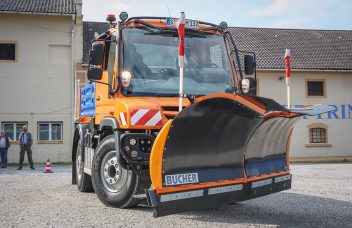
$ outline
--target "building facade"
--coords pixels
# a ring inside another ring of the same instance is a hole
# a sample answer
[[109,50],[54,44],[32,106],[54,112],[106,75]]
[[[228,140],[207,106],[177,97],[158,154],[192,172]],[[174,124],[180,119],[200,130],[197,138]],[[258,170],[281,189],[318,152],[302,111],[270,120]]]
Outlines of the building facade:
[[[352,86],[352,72],[304,71],[293,70],[291,73],[291,104],[295,107],[311,104],[326,104],[334,106],[336,111],[329,112],[324,114],[313,117],[304,116],[295,125],[292,137],[290,151],[291,159],[297,161],[341,161],[346,160],[351,161],[352,159],[352,94],[350,87]],[[272,98],[281,104],[286,105],[286,84],[285,79],[281,79],[285,76],[285,71],[258,71],[259,85],[259,96],[268,97]],[[309,83],[318,83],[318,89],[311,88]],[[311,93],[320,93],[316,95],[311,95]]]
[[72,141],[72,133],[74,106],[74,93],[76,66],[82,62],[82,2],[73,0],[22,1],[16,4],[9,0],[0,0],[0,94],[1,100],[0,107],[0,123],[2,127],[13,142],[8,154],[9,163],[18,163],[19,156],[18,136],[23,125],[28,125],[34,141],[32,148],[34,162],[43,162],[49,158],[53,161],[67,162],[71,161],[70,152]]
[[276,29],[256,28],[232,28],[230,29],[240,49],[255,52],[257,59],[258,95],[271,98],[283,105],[287,105],[284,56],[286,47],[291,50],[291,105],[298,106],[313,104],[326,104],[334,107],[335,111],[313,117],[302,117],[297,123],[294,128],[291,141],[290,154],[291,160],[298,161],[352,161],[352,94],[351,90],[352,84],[352,31],[336,30]]
[[[94,22],[82,22],[82,2],[76,0],[51,0],[35,1],[31,0],[23,1],[19,4],[12,4],[11,0],[0,0],[0,125],[14,141],[9,152],[9,163],[18,163],[19,147],[16,141],[21,128],[25,123],[34,137],[33,154],[34,162],[43,162],[49,158],[55,162],[71,162],[71,154],[73,119],[75,115],[74,94],[78,78],[81,85],[87,83],[86,73],[89,56],[90,43],[96,33],[101,34],[109,28],[108,23]],[[339,161],[352,159],[352,142],[351,138],[352,122],[352,94],[350,90],[352,83],[352,31],[305,30],[246,28],[230,28],[240,50],[255,51],[257,60],[258,95],[271,98],[286,106],[285,68],[283,56],[286,48],[291,48],[292,69],[291,78],[291,103],[296,106],[317,103],[333,105],[336,111],[314,117],[302,117],[295,126],[291,141],[290,153],[292,160],[303,161]],[[53,4],[57,1],[61,4]]]

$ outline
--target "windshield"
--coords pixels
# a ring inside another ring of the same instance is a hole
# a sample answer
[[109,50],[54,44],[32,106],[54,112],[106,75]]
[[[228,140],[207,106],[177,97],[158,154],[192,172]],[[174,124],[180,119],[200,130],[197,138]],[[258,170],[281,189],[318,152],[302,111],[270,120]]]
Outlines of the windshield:
[[[130,87],[123,88],[124,95],[152,95],[169,96],[178,95],[179,91],[178,47],[179,41],[178,35],[176,30],[152,30],[148,28],[128,28],[123,29],[124,51],[124,70],[130,72],[132,76]],[[232,80],[229,59],[227,55],[223,36],[193,31],[186,31],[185,44],[184,92],[190,95],[206,95],[211,93],[228,92],[233,92],[231,85]]]

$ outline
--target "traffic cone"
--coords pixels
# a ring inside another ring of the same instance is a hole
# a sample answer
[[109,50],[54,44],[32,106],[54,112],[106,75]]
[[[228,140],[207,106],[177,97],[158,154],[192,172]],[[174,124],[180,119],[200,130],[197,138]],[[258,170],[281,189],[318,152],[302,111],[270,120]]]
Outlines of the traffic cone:
[[50,159],[48,159],[46,163],[45,171],[42,173],[53,173],[51,170],[51,168]]

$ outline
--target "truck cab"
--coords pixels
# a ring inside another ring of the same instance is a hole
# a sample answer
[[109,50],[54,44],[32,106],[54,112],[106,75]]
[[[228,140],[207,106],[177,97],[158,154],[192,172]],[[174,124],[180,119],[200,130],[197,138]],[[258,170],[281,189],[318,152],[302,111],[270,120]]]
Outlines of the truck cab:
[[[179,43],[178,32],[175,26],[176,19],[156,17],[129,17],[124,11],[117,22],[114,15],[108,15],[107,19],[110,23],[110,29],[92,41],[88,73],[89,84],[82,89],[77,97],[77,113],[72,152],[72,183],[77,184],[79,191],[85,192],[94,190],[100,200],[106,205],[121,208],[133,207],[146,199],[145,190],[150,188],[152,180],[150,170],[161,164],[150,165],[151,152],[164,145],[154,143],[162,129],[172,127],[171,122],[179,115],[179,78],[178,47]],[[225,22],[219,25],[193,20],[186,20],[185,40],[184,92],[182,96],[182,109],[186,109],[210,94],[227,94],[231,96],[238,94],[256,95],[255,54],[250,52],[242,52],[238,50]]]

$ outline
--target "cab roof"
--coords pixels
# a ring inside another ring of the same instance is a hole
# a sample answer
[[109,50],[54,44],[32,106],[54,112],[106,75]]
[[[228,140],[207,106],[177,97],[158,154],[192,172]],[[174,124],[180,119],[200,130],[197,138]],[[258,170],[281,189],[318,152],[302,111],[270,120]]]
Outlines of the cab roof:
[[[153,25],[157,27],[166,28],[171,27],[167,25],[167,21],[168,19],[177,20],[178,18],[157,17],[152,17],[144,16],[142,17],[134,17],[128,18],[124,24],[128,27],[130,26],[134,26],[137,24],[141,24],[138,22],[143,21]],[[200,29],[209,28],[211,27],[218,28],[218,25],[206,22],[189,19],[186,19],[186,21],[195,21],[199,23],[199,27]]]

